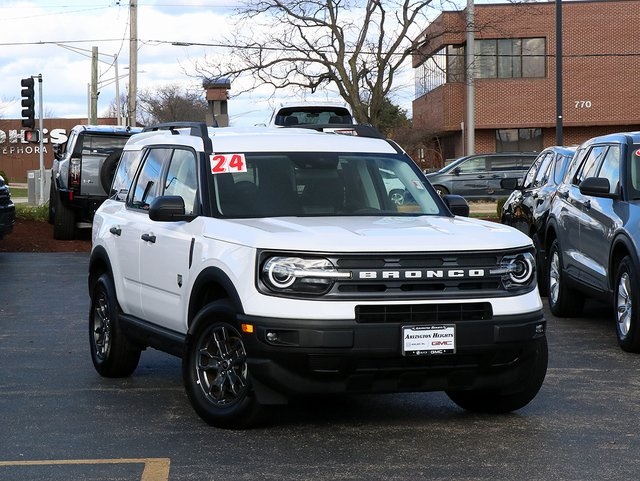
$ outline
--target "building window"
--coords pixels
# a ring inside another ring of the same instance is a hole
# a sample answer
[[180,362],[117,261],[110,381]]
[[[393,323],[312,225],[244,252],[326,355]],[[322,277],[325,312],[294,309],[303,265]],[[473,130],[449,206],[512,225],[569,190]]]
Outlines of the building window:
[[415,93],[417,98],[446,83],[453,82],[463,82],[465,79],[465,53],[464,46],[457,46],[449,45],[428,58],[415,70]]
[[545,60],[546,40],[542,38],[522,38],[518,39],[490,39],[476,40],[476,78],[516,78],[527,77],[542,78],[546,76]]
[[518,152],[541,151],[543,147],[543,140],[542,129],[538,128],[527,128],[523,129],[501,129],[496,131],[496,152]]

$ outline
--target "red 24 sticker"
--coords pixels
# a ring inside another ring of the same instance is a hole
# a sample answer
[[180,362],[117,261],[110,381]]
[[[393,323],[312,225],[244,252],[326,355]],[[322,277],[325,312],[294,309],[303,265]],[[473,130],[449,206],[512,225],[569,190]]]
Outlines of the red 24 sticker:
[[240,172],[246,172],[247,170],[245,158],[244,154],[212,154],[210,158],[211,170],[212,174]]

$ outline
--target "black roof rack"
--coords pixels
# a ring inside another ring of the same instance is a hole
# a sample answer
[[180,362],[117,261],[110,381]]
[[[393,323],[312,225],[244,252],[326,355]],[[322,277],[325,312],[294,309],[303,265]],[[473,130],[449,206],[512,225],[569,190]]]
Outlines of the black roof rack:
[[173,134],[178,135],[177,129],[190,129],[189,135],[199,137],[203,140],[205,152],[209,154],[213,152],[213,148],[211,140],[208,133],[208,126],[203,122],[168,122],[148,126],[143,129],[143,132],[147,132],[163,130],[169,130]]

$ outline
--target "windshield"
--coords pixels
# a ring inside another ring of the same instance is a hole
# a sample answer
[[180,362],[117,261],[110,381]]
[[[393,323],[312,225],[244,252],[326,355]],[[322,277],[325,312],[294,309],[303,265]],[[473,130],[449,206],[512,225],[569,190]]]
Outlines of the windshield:
[[412,161],[404,155],[312,152],[283,153],[249,153],[242,155],[242,162],[236,162],[237,169],[220,173],[212,173],[215,204],[220,215],[227,217],[325,216],[382,215],[409,215],[442,214],[446,212],[442,203]]

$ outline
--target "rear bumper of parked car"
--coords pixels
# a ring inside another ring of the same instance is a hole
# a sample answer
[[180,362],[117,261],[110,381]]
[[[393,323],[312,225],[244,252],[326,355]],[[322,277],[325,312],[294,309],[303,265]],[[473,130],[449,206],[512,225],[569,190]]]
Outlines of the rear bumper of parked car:
[[239,321],[253,326],[255,332],[244,335],[250,372],[260,399],[261,389],[286,395],[399,392],[409,392],[497,388],[527,377],[538,344],[544,341],[546,326],[542,311],[524,315],[495,317],[489,320],[456,322],[456,352],[452,354],[434,354],[405,357],[402,352],[402,324],[361,324],[354,321],[309,321],[281,320],[240,316]]
[[59,189],[59,193],[62,203],[67,207],[71,208],[77,213],[76,218],[87,222],[92,222],[96,211],[101,204],[106,200],[107,196],[91,196],[74,194],[71,190],[65,189]]

